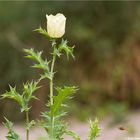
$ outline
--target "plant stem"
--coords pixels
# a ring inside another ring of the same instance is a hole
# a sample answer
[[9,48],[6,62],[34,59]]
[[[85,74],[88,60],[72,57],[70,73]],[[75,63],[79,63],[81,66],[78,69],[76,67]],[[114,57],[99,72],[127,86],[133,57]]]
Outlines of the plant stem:
[[26,126],[27,124],[26,129],[26,140],[29,140],[29,130],[28,126],[29,122],[29,113],[30,112],[26,111]]
[[[54,73],[53,72],[54,71],[54,64],[55,64],[55,60],[56,60],[56,54],[55,53],[53,53],[52,64],[51,64],[51,75],[52,75],[52,77],[50,81],[50,105],[53,106],[53,78],[54,78]],[[55,131],[53,130],[54,129],[54,117],[51,111],[51,138],[53,138],[53,131]],[[55,46],[54,46],[55,47]],[[55,48],[54,49],[55,49]],[[54,52],[54,51],[53,51]]]
[[[50,101],[52,107],[53,104],[53,76],[52,77],[50,81]],[[53,55],[53,58],[51,66],[51,74],[53,75],[54,63],[55,63],[56,55]]]

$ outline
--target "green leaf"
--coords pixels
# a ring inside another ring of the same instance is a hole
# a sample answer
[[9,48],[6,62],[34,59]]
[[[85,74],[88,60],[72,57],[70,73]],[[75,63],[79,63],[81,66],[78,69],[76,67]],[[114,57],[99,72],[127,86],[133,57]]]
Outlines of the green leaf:
[[42,51],[40,52],[35,52],[33,48],[29,49],[24,49],[24,53],[25,51],[27,55],[26,57],[31,59],[37,62],[39,62],[41,59]]
[[43,73],[45,74],[41,74],[41,78],[39,79],[45,79],[46,78],[51,80],[53,76],[53,74],[51,73]]
[[11,99],[17,102],[21,107],[21,112],[26,111],[30,109],[28,106],[24,97],[23,94],[21,95],[17,92],[15,86],[14,88],[10,86],[8,87],[10,87],[10,91],[5,91],[7,92],[3,94],[2,97],[2,98],[6,98]]
[[2,124],[9,130],[12,131],[13,127],[13,123],[10,121],[5,117],[4,118],[6,122]]
[[96,117],[93,123],[91,120],[89,121],[90,127],[90,133],[88,139],[89,140],[95,140],[100,134],[101,130],[99,126],[99,123],[97,118]]
[[34,62],[35,60],[35,63],[32,67],[39,69],[40,69],[44,70],[45,74],[45,75],[49,75],[45,77],[49,78],[50,76],[50,68],[49,67],[50,61],[47,61],[47,59],[45,60],[42,59],[42,51],[40,52],[35,52],[34,49],[30,48],[32,49],[24,49],[24,50],[26,53],[27,54],[26,57],[33,60]]
[[23,85],[23,90],[22,99],[24,103],[25,104],[22,104],[21,112],[25,112],[29,110],[30,109],[29,105],[29,101],[31,101],[31,99],[39,99],[37,97],[32,94],[36,91],[36,90],[40,88],[40,86],[38,86],[39,81],[40,83],[40,78],[38,81],[34,81],[28,82],[24,84]]
[[18,134],[14,132],[13,127],[13,123],[6,118],[5,117],[5,121],[7,122],[3,123],[6,128],[8,129],[8,133],[6,137],[7,137],[8,140],[21,140]]
[[13,87],[9,86],[10,90],[11,91],[6,91],[2,96],[2,98],[7,98],[15,100],[21,107],[23,104],[23,96],[21,95],[17,92],[15,87]]
[[54,118],[56,120],[58,120],[63,117],[67,115],[67,112],[61,111],[62,112],[58,112],[57,116],[56,114]]
[[76,140],[80,140],[80,139],[79,135],[74,132],[75,131],[66,130],[66,132],[65,133],[70,136]]
[[46,111],[44,112],[43,113],[42,111],[41,116],[45,118],[49,121],[51,121],[51,119],[50,115],[51,117],[50,112]]
[[31,130],[29,129],[35,125],[35,121],[33,120],[27,124],[26,129],[29,130]]
[[50,38],[46,30],[44,29],[40,26],[39,28],[34,30],[34,31],[39,33],[49,38]]
[[38,85],[38,83],[41,81],[39,80],[37,81],[31,81],[30,83],[28,82],[25,84],[23,84],[23,98],[27,100],[25,101],[30,101],[30,99],[38,99],[34,96],[33,95],[33,94],[36,90],[40,88]]
[[17,92],[15,86],[14,88],[10,86],[8,87],[10,87],[10,91],[6,91],[2,96],[2,98],[8,98],[13,100],[17,102],[21,107],[21,112],[27,111],[31,108],[29,106],[28,108],[29,101],[32,99],[38,99],[32,94],[39,88],[41,87],[37,86],[40,80],[40,79],[37,81],[33,81],[29,83],[28,81],[26,84],[23,84],[23,92],[24,93],[20,94]]
[[63,40],[62,38],[62,40],[58,48],[59,48],[59,52],[64,51],[66,53],[68,60],[70,55],[72,58],[74,58],[73,52],[74,48],[74,46],[72,47],[70,47],[66,44],[68,43],[67,40]]
[[54,97],[54,103],[52,107],[51,107],[53,115],[54,114],[56,114],[59,110],[60,108],[67,99],[71,97],[70,96],[76,92],[77,90],[78,89],[74,86],[72,87],[66,87],[62,88],[58,87],[56,89],[58,93],[57,96]]

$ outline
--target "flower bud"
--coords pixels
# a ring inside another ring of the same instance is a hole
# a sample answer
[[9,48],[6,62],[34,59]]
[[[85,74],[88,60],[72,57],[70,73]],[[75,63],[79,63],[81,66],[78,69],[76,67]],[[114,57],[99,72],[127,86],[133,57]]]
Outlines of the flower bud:
[[57,13],[59,14],[54,15],[56,16],[52,15],[46,15],[47,21],[47,31],[49,36],[53,38],[61,38],[64,34],[65,32],[66,18],[63,14]]

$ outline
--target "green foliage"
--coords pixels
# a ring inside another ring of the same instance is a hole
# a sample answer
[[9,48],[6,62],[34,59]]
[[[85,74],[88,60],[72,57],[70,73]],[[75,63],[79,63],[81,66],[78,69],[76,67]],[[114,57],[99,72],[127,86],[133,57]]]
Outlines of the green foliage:
[[3,100],[4,98],[8,98],[11,99],[15,101],[22,107],[24,107],[23,95],[21,95],[16,91],[16,87],[13,87],[9,86],[10,90],[11,91],[6,91],[2,96]]
[[[67,45],[67,41],[65,41],[62,39],[61,43],[57,46],[56,47],[57,43],[55,39],[50,39],[51,43],[52,43],[53,53],[51,53],[52,55],[52,60],[50,61],[44,61],[41,56],[42,52],[35,52],[34,49],[27,49],[23,50],[25,51],[27,55],[26,57],[35,61],[38,64],[34,64],[33,68],[34,67],[37,68],[42,69],[44,73],[41,77],[41,79],[48,78],[50,81],[50,100],[48,104],[48,107],[50,107],[50,110],[42,113],[42,117],[44,117],[44,119],[42,122],[42,126],[46,131],[48,135],[49,138],[48,139],[58,140],[62,140],[63,138],[63,134],[65,133],[70,135],[74,138],[78,140],[79,140],[79,138],[75,133],[71,131],[67,131],[67,127],[65,123],[61,120],[64,115],[65,117],[66,113],[61,109],[65,106],[64,104],[68,98],[69,100],[73,94],[77,91],[77,88],[73,86],[74,87],[66,87],[62,88],[58,87],[56,88],[57,94],[56,96],[53,96],[53,89],[52,85],[53,85],[52,81],[54,77],[54,73],[53,70],[56,57],[56,55],[59,59],[60,57],[61,56],[63,51],[64,51],[68,59],[70,56],[74,58],[73,51],[74,47],[70,47]],[[37,31],[42,34],[46,36],[46,32],[44,29],[40,28],[35,31]],[[50,68],[49,64],[51,61],[51,66]],[[53,102],[50,101],[52,100]]]
[[67,130],[65,133],[70,136],[76,140],[80,140],[80,137],[73,131]]
[[73,53],[74,47],[75,46],[71,47],[70,47],[66,44],[68,43],[67,40],[63,40],[62,38],[62,40],[58,48],[59,48],[59,52],[64,51],[66,54],[68,59],[70,55],[73,59],[74,57]]
[[48,78],[48,79],[52,79],[52,74],[50,72],[49,63],[51,62],[46,60],[48,59],[44,60],[43,60],[42,56],[41,58],[42,52],[35,52],[34,49],[30,48],[32,49],[24,49],[24,50],[26,53],[27,54],[26,57],[27,58],[31,59],[37,63],[32,66],[33,67],[39,69],[41,69],[45,72],[43,73],[45,74],[41,75],[41,79]]
[[34,30],[35,31],[49,38],[49,36],[46,30],[44,29],[40,26],[39,28]]
[[20,94],[17,92],[15,87],[13,87],[9,86],[10,90],[11,91],[6,91],[2,96],[3,100],[4,98],[8,98],[11,99],[17,102],[21,107],[21,112],[27,111],[31,108],[27,105],[29,105],[29,101],[32,99],[37,99],[33,94],[39,87],[37,86],[40,80],[36,81],[33,81],[29,83],[28,81],[26,84],[23,84],[23,92],[24,93]]
[[[31,81],[30,83],[28,82],[24,84],[23,85],[23,90],[22,94],[19,94],[16,90],[16,88],[12,88],[10,85],[10,91],[8,91],[2,95],[2,98],[7,98],[11,99],[15,101],[19,104],[21,108],[21,112],[25,112],[26,118],[26,140],[29,140],[29,131],[31,127],[35,125],[35,121],[34,120],[30,121],[29,118],[29,109],[30,111],[29,102],[33,99],[38,99],[33,94],[36,90],[40,88],[38,85],[38,84],[40,81],[40,79],[36,81]],[[8,136],[7,138],[12,138],[14,139],[7,139],[9,140],[20,140],[18,139],[18,135],[16,135],[13,131],[9,131]],[[8,129],[12,128],[12,125],[14,124],[10,123],[7,119],[6,122],[7,120],[6,126],[9,126]],[[15,137],[15,139],[13,138]]]
[[[44,52],[40,51],[42,52],[34,52],[36,51],[32,48],[30,49],[24,49],[24,51],[26,54],[26,56],[25,57],[33,60],[35,63],[32,67],[39,69],[41,69],[45,72],[41,75],[41,79],[42,79],[46,78],[51,80],[54,75],[54,71],[53,74],[50,70],[50,66],[49,65],[51,61],[47,61],[47,59],[44,60],[42,57],[42,53]],[[72,57],[74,58],[73,52],[74,46],[73,47],[69,47],[67,44],[67,41],[62,39],[61,43],[58,45],[58,49],[56,46],[56,43],[54,39],[49,40],[52,42],[53,51],[52,55],[56,57],[56,56],[60,57],[62,55],[62,51],[63,51],[67,54],[66,55],[68,59],[70,55]],[[36,29],[36,31],[40,31],[39,34],[44,29],[40,28],[42,29],[38,28],[40,29]],[[44,33],[43,35],[45,35]]]
[[58,87],[56,89],[58,93],[57,96],[54,96],[54,103],[52,107],[51,105],[52,113],[53,115],[57,114],[60,109],[64,104],[63,104],[67,99],[71,97],[72,94],[76,93],[77,89],[77,88],[73,86],[74,87],[66,87],[62,88]]
[[[53,132],[52,130],[52,119],[51,110],[50,112],[46,111],[47,112],[43,112],[42,115],[42,116],[45,120],[44,119],[41,125],[46,131],[48,135],[49,139],[63,140],[63,135],[65,132],[67,126],[66,125],[61,119],[62,117],[66,115],[66,112],[59,112],[57,115],[53,116]],[[53,133],[53,136],[52,134]]]
[[29,130],[37,123],[33,120],[31,121],[30,122],[26,124],[26,129]]
[[45,61],[43,60],[41,54],[42,56],[42,51],[40,52],[35,52],[33,48],[29,49],[24,49],[24,51],[25,51],[27,55],[26,58],[27,58],[31,59],[37,63],[38,64],[34,64],[32,67],[40,69],[42,69],[47,72],[49,72],[49,63],[51,63],[47,61],[47,58]]
[[[66,103],[66,100],[71,98],[72,94],[74,94],[77,90],[77,88],[75,87],[66,87],[62,88],[58,87],[56,89],[58,93],[55,97],[54,95],[54,102],[52,106],[48,105],[50,106],[50,112],[44,112],[43,111],[42,116],[46,119],[43,126],[48,133],[49,137],[54,139],[61,140],[63,139],[63,135],[64,133],[73,135],[74,136],[72,137],[76,137],[76,133],[75,136],[74,135],[74,133],[71,132],[71,133],[67,131],[67,125],[61,120],[63,116],[67,115],[65,114],[68,114],[61,109],[65,106],[64,103],[65,101]],[[52,127],[51,125],[52,119],[52,115],[53,117],[54,126],[53,131],[53,136],[51,136],[51,131]]]
[[89,121],[90,125],[90,132],[89,136],[87,140],[96,140],[96,139],[100,134],[101,129],[100,129],[98,121],[97,117],[94,121],[93,123],[91,120]]
[[28,102],[32,99],[37,99],[33,94],[36,90],[40,88],[38,85],[38,84],[40,80],[36,81],[31,81],[30,83],[28,82],[24,84],[23,85],[23,98],[25,98],[26,102]]
[[8,140],[21,140],[18,134],[14,132],[13,127],[13,123],[6,118],[5,119],[5,123],[3,123],[6,128],[8,129],[8,133],[6,137],[7,137]]

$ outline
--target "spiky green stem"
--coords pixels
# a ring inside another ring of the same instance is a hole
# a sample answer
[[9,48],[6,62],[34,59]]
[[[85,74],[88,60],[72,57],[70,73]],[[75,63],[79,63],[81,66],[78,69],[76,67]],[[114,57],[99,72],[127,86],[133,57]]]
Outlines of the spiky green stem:
[[[54,71],[54,66],[56,58],[56,53],[55,55],[54,50],[53,51],[53,56],[51,66],[51,73],[52,77],[50,81],[50,105],[53,106],[53,85]],[[54,132],[53,128],[54,130],[54,117],[51,111],[51,138],[53,138],[53,130]],[[53,46],[53,43],[55,42],[52,42],[53,49],[56,49],[55,48],[55,46]]]
[[[53,104],[53,76],[52,77],[50,81],[50,101],[52,107]],[[56,55],[53,55],[53,58],[51,68],[51,74],[54,75],[53,74],[54,64],[56,59]]]

